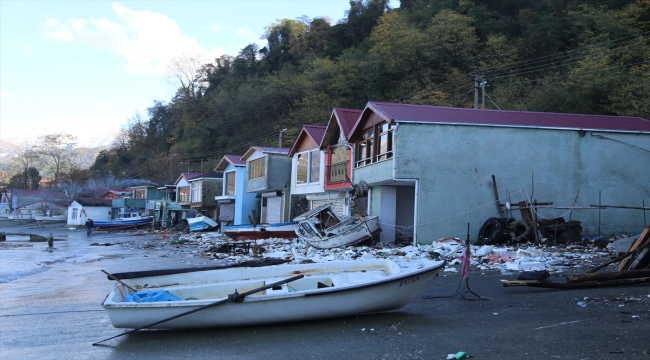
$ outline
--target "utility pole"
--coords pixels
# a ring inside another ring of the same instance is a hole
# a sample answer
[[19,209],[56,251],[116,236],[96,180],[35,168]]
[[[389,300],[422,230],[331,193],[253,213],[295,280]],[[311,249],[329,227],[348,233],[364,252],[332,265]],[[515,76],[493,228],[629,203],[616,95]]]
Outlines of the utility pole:
[[278,147],[281,148],[282,148],[282,139],[283,131],[284,133],[287,129],[286,128],[282,130],[279,135],[279,140]]
[[475,81],[474,90],[474,109],[478,109],[479,107],[479,89],[481,90],[482,94],[481,103],[482,109],[485,109],[485,97],[486,95],[485,90],[485,86],[488,82],[477,73],[473,72],[474,73],[469,73],[474,75],[474,83]]
[[482,109],[483,109],[487,108],[484,106],[486,105],[485,100],[486,95],[485,90],[485,86],[487,83],[487,81],[486,80],[482,80],[482,81],[480,84],[482,92]]
[[478,109],[478,97],[479,83],[479,79],[481,79],[477,76],[475,76],[474,81],[475,81],[474,92],[474,109]]

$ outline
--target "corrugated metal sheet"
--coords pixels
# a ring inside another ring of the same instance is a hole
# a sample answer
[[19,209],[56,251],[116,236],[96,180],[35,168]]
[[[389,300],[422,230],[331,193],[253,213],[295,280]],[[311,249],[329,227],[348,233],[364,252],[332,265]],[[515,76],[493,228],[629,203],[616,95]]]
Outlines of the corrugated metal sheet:
[[296,153],[301,146],[304,140],[305,136],[309,136],[317,145],[320,145],[325,134],[327,128],[326,126],[310,125],[303,125],[302,129],[289,151],[287,156],[292,157]]
[[608,131],[639,132],[645,133],[650,132],[650,120],[638,117],[553,113],[500,110],[487,110],[418,105],[376,102],[368,102],[367,107],[386,119],[402,122],[425,122],[447,124],[476,125],[495,126],[518,127],[597,130]]
[[360,116],[363,110],[353,109],[339,108],[335,108],[334,112],[338,120],[339,125],[344,136],[347,140],[350,133]]
[[235,205],[234,203],[232,204],[225,204],[220,206],[219,220],[222,221],[233,221],[234,219],[234,213]]
[[307,125],[303,125],[303,128],[308,135],[318,144],[320,144],[322,140],[325,133],[326,127],[327,126]]
[[312,200],[311,202],[311,206],[310,210],[318,207],[321,206],[332,203],[332,209],[337,215],[341,216],[345,216],[345,203],[342,198],[337,201],[335,200]]
[[270,224],[277,223],[281,222],[281,217],[282,197],[266,197],[267,202],[266,213],[266,221],[262,221]]

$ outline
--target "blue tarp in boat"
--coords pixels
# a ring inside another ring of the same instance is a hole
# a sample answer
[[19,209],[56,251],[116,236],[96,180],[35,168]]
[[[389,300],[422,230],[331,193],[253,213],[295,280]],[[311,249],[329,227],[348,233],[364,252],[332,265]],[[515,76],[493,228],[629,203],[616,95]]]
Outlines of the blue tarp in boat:
[[174,301],[180,301],[181,299],[167,291],[141,291],[128,294],[124,298],[124,302],[151,302]]

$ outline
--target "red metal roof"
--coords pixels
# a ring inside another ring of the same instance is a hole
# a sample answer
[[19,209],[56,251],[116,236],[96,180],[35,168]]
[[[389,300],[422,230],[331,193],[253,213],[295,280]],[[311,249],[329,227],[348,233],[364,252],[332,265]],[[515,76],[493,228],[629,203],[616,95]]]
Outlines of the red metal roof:
[[[489,110],[406,104],[375,102],[368,102],[365,111],[370,109],[385,119],[400,122],[425,122],[447,124],[494,126],[561,129],[610,131],[646,133],[650,132],[650,120],[638,117],[553,113],[501,110]],[[355,129],[359,122],[358,120]]]
[[289,151],[287,156],[291,157],[297,152],[304,140],[307,135],[319,146],[325,134],[326,126],[312,125],[303,125],[301,130]]
[[325,133],[326,127],[327,126],[313,125],[303,125],[303,130],[318,144],[320,144]]
[[363,110],[354,109],[338,108],[334,108],[333,112],[338,120],[339,126],[343,135],[347,139],[355,125],[361,114]]

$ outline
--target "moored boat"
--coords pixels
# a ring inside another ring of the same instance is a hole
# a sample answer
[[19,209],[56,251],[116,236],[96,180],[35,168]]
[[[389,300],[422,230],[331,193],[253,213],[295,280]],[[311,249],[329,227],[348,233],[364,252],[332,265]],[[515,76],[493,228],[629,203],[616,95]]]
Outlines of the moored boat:
[[188,218],[186,219],[188,223],[189,227],[189,231],[203,231],[208,230],[215,229],[219,226],[215,221],[208,217],[202,215],[198,215],[193,218]]
[[298,223],[296,222],[285,222],[283,223],[248,225],[239,225],[223,226],[222,230],[222,234],[234,240],[257,240],[273,238],[297,238],[296,230]]
[[63,222],[67,220],[66,216],[64,215],[54,215],[50,216],[44,215],[38,215],[34,217],[35,220],[41,222]]
[[[321,319],[398,309],[409,303],[444,266],[445,261],[423,259],[409,261],[373,260],[284,265],[250,268],[246,267],[129,279],[127,285],[139,292],[132,293],[121,283],[116,284],[102,304],[115,328],[136,328],[147,327],[168,329],[239,326]],[[177,300],[145,302],[126,302],[125,297],[134,298],[164,292]],[[297,276],[302,278],[272,287],[268,286]],[[149,293],[140,293],[144,289]]]
[[296,232],[300,239],[319,249],[326,249],[336,247],[354,245],[373,238],[378,235],[381,230],[379,224],[378,216],[354,217],[342,217],[334,213],[331,203],[316,208],[293,219],[299,223]]
[[7,216],[7,218],[10,220],[31,220],[32,218],[32,214],[30,213],[12,213]]
[[122,229],[133,228],[145,225],[151,224],[154,218],[150,216],[142,216],[138,213],[132,213],[128,212],[122,214],[119,218],[108,220],[93,220],[95,229],[100,230]]

